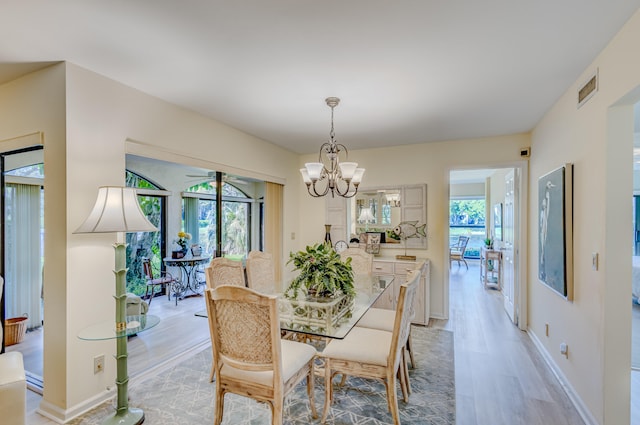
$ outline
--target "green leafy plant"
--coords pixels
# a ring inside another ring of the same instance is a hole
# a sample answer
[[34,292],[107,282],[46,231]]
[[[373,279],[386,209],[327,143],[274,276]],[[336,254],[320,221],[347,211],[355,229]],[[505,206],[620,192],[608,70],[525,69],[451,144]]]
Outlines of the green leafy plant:
[[339,254],[328,244],[316,244],[312,246],[307,246],[305,250],[290,254],[290,258],[287,264],[293,263],[294,268],[299,272],[285,292],[285,297],[296,299],[301,289],[307,295],[320,298],[335,298],[341,295],[354,296],[355,292],[353,284],[353,271],[351,265],[351,258],[348,258],[343,262]]
[[485,245],[488,247],[492,246],[493,240],[490,238],[486,238],[484,241]]

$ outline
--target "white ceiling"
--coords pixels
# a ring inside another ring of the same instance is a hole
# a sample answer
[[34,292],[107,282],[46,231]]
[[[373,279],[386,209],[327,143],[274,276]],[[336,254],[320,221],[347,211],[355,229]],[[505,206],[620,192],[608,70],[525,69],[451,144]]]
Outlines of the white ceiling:
[[328,136],[330,112],[323,99],[331,95],[343,99],[335,111],[336,138],[350,149],[510,134],[530,131],[555,101],[575,81],[640,5],[640,0],[541,0],[537,1],[479,0],[244,0],[233,1],[211,0],[3,0],[0,6],[0,83],[49,62],[66,60],[163,99],[201,113],[299,153],[313,153]]

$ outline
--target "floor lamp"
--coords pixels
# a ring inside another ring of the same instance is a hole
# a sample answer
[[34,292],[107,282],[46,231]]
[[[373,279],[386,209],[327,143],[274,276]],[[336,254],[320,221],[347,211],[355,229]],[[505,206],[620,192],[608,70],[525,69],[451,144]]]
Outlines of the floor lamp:
[[[115,267],[114,271],[116,284],[115,298],[116,302],[116,311],[114,335],[126,331],[126,251],[125,232],[148,232],[159,231],[156,227],[148,221],[139,206],[135,189],[130,187],[99,187],[97,199],[93,209],[86,220],[74,233],[117,233],[117,240],[114,246],[115,252]],[[127,336],[116,338],[117,344],[117,354],[116,358],[117,374],[116,382],[117,392],[117,408],[115,413],[104,420],[103,425],[138,425],[144,421],[144,413],[141,409],[129,408],[128,403]]]

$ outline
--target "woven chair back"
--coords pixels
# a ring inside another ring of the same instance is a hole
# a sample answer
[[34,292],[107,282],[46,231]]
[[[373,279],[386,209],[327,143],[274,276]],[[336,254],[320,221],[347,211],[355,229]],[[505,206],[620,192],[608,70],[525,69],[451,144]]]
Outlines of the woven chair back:
[[354,274],[367,274],[371,273],[372,269],[373,261],[373,255],[366,252],[362,249],[358,248],[348,248],[340,253],[342,261],[346,261],[347,258],[351,258],[351,264]]
[[244,270],[241,262],[232,260],[225,258],[217,257],[212,260],[205,273],[209,275],[207,281],[208,288],[214,288],[221,285],[228,285],[245,286]]
[[219,369],[226,363],[233,367],[246,370],[259,371],[274,370],[280,361],[280,346],[278,342],[280,337],[276,303],[277,296],[261,294],[248,288],[231,285],[223,285],[213,289],[207,289],[207,297],[210,325],[216,368]]
[[397,367],[402,358],[401,350],[406,345],[410,332],[411,320],[413,316],[413,303],[421,275],[421,269],[416,269],[408,272],[405,282],[400,286],[400,290],[396,312],[392,342],[389,357],[389,366]]
[[272,254],[259,251],[250,251],[246,261],[246,268],[247,286],[250,288],[263,293],[276,293],[275,271]]

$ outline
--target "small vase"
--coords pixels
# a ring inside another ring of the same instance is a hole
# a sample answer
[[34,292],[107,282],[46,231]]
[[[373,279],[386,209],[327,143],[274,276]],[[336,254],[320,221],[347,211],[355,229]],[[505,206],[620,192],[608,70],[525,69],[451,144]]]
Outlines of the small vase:
[[331,246],[332,246],[331,235],[330,236],[331,225],[329,224],[325,224],[325,244],[327,243]]

